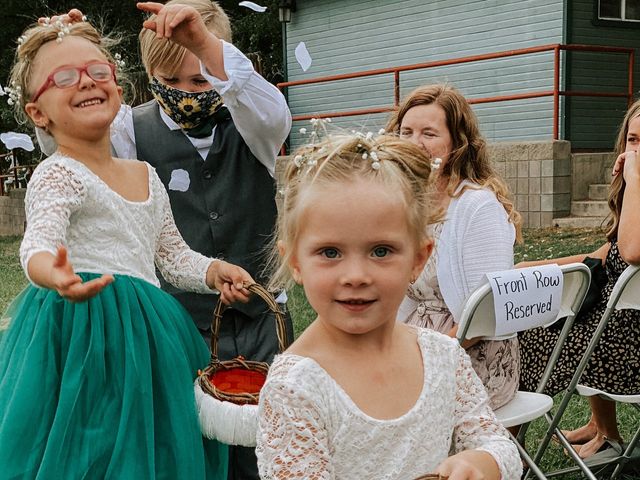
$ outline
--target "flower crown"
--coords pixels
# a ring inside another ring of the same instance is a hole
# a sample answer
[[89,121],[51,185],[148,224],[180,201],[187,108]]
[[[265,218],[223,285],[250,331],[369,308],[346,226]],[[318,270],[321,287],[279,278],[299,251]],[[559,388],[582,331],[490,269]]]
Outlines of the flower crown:
[[[368,142],[372,142],[372,146],[367,146],[362,143],[358,143],[356,147],[363,160],[371,159],[371,169],[379,170],[381,166],[380,160],[378,154],[378,146],[375,140],[373,132],[362,133],[352,129],[352,134]],[[316,143],[320,138],[321,133],[327,135],[327,124],[331,122],[331,118],[322,119],[313,117],[310,121],[312,128],[309,145],[311,153],[316,153]],[[301,154],[297,154],[293,159],[295,166],[300,170],[305,166],[309,168],[314,168],[317,164],[317,159]],[[430,167],[434,170],[439,169],[442,163],[442,159],[438,157],[432,159]],[[323,154],[327,146],[322,146],[317,151],[318,154]],[[303,127],[298,131],[303,135],[307,135],[307,129]],[[378,136],[386,134],[385,129],[380,129],[377,133]]]
[[[326,146],[318,147],[315,145],[320,139],[321,135],[327,135],[327,124],[331,123],[331,118],[312,118],[310,121],[312,128],[309,145],[310,151],[321,155],[325,152]],[[377,147],[375,144],[371,149],[361,143],[358,143],[356,148],[363,160],[371,159],[371,168],[375,170],[379,170],[381,166],[377,151]],[[317,160],[312,156],[310,157],[306,155],[298,154],[293,159],[295,165],[300,171],[305,166],[309,169],[317,166]],[[363,133],[352,130],[351,133],[360,138],[370,141],[374,139],[374,134],[371,132]],[[307,135],[307,128],[302,127],[299,131],[302,135]],[[386,130],[380,129],[377,135],[383,135]]]

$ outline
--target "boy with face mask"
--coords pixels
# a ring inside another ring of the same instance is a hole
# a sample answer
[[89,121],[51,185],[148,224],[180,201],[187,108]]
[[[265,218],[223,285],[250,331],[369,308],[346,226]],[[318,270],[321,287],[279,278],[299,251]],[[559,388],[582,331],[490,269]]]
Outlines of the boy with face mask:
[[[171,0],[165,5],[150,2],[138,4],[139,8],[152,14],[139,35],[142,60],[149,78],[153,100],[132,109],[124,106],[112,126],[112,143],[118,157],[143,159],[155,167],[168,192],[177,227],[189,246],[202,254],[222,258],[245,268],[258,282],[263,283],[262,258],[276,219],[274,170],[276,156],[291,127],[291,117],[283,95],[255,71],[250,61],[230,43],[231,31],[228,17],[218,5],[208,0]],[[218,342],[218,356],[222,361],[242,355],[251,360],[271,362],[278,347],[274,319],[260,299],[253,299],[247,304],[236,304],[225,310]],[[210,296],[181,291],[167,284],[162,287],[181,302],[191,315],[204,338],[210,341],[210,328],[215,302]],[[259,479],[253,448],[231,447],[230,451],[229,479]],[[289,339],[293,338],[291,322],[287,315]],[[287,295],[281,294],[278,300],[284,304]]]

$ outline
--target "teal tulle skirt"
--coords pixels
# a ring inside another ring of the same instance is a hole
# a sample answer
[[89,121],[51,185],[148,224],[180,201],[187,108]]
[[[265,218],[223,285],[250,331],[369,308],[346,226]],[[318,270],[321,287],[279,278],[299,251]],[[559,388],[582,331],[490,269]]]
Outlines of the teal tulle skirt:
[[[10,325],[0,341],[0,479],[215,479],[226,480],[227,447],[215,441],[203,440],[198,424],[193,388],[196,371],[208,363],[209,351],[188,314],[176,300],[158,288],[140,279],[116,275],[116,280],[98,295],[86,302],[74,304],[64,300],[54,291],[29,286],[16,298],[5,315],[10,317]],[[85,281],[98,276],[94,274],[81,274]]]

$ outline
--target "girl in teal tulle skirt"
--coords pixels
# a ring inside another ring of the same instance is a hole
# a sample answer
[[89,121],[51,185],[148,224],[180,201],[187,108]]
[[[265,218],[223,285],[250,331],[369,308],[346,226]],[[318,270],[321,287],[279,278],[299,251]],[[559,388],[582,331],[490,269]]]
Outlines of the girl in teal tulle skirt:
[[195,372],[208,362],[209,352],[188,314],[176,300],[159,289],[156,267],[167,280],[182,289],[205,293],[218,289],[223,302],[247,301],[248,292],[242,284],[253,279],[239,267],[203,256],[189,249],[176,229],[166,191],[152,167],[143,162],[113,158],[110,153],[109,127],[120,106],[122,89],[116,83],[117,68],[97,31],[85,21],[72,24],[45,21],[26,30],[20,40],[12,73],[10,97],[20,113],[53,136],[59,149],[37,167],[29,184],[25,201],[28,226],[20,249],[21,263],[31,283],[13,302],[5,315],[11,323],[0,342],[0,479],[226,479],[227,446],[201,438],[193,392]]

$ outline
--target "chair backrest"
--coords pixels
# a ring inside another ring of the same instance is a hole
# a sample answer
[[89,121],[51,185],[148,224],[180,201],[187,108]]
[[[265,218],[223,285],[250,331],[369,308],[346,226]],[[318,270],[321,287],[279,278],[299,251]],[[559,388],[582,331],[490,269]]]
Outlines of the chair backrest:
[[[515,331],[499,337],[495,335],[496,321],[493,294],[490,284],[487,282],[476,289],[466,300],[458,325],[457,338],[461,340],[479,337],[498,338],[507,338],[514,335]],[[542,323],[529,327],[548,325],[560,319],[576,315],[588,290],[591,276],[589,268],[584,263],[573,263],[560,266],[563,276],[563,289],[559,314],[553,322]]]
[[640,310],[640,273],[640,266],[628,266],[619,277],[612,291],[607,304],[607,308],[612,308],[617,310],[628,309],[635,309]]

